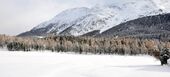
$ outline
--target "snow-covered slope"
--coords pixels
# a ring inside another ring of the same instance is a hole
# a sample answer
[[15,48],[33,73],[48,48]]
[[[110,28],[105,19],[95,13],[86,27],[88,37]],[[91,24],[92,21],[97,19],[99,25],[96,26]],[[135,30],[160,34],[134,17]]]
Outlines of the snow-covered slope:
[[159,61],[149,56],[128,56],[108,55],[80,55],[59,53],[41,52],[16,52],[0,51],[0,77],[169,77],[170,75],[170,66],[161,66]]
[[169,3],[170,5],[170,0],[153,0],[154,3],[160,8],[167,12],[170,12],[170,7]]
[[100,32],[102,32],[109,29],[110,28],[124,22],[142,17],[147,16],[160,14],[169,12],[170,10],[168,3],[170,3],[170,1],[166,0],[113,0],[113,2],[112,3],[94,6],[93,8],[78,8],[67,10],[59,14],[52,19],[41,24],[31,30],[33,32],[38,32],[44,34],[50,33],[55,34],[72,35],[79,36],[77,35],[82,35],[89,32],[96,30],[100,30]]
[[67,28],[73,24],[75,23],[73,22],[77,22],[75,21],[89,14],[90,13],[90,9],[86,8],[82,7],[84,8],[77,8],[71,9],[64,11],[56,16],[52,19],[49,21],[42,23],[33,29],[34,30],[41,28],[43,28],[47,27],[51,24],[53,24],[53,27],[49,29],[48,33],[53,32],[51,31],[57,30],[57,33],[59,33]]

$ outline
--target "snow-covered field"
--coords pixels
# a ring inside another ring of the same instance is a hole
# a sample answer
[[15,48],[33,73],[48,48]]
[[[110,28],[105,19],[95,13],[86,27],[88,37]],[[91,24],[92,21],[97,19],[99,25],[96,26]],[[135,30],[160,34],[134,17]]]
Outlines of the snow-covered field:
[[160,65],[159,61],[149,56],[128,56],[108,55],[86,55],[72,54],[60,53],[40,52],[18,52],[0,51],[0,77],[152,77],[170,77],[170,66],[160,66]]

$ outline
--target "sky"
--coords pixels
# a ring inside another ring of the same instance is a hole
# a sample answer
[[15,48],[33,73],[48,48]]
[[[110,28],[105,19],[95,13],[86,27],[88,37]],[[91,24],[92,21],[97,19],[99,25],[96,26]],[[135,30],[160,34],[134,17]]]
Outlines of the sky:
[[[26,31],[28,31],[39,24],[43,22],[51,19],[59,13],[67,9],[79,7],[89,7],[89,8],[98,4],[102,4],[107,1],[103,0],[0,0],[0,34],[12,35],[16,35]],[[109,0],[107,0],[108,3]]]

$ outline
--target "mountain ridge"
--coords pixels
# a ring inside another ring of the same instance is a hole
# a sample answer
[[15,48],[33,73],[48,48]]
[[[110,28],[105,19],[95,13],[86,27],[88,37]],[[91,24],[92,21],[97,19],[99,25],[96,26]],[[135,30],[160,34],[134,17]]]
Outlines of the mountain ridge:
[[90,32],[95,31],[100,31],[100,33],[101,33],[113,27],[125,22],[143,17],[147,16],[156,15],[160,14],[167,13],[167,11],[161,7],[158,6],[157,3],[153,2],[156,0],[142,0],[140,1],[136,0],[127,0],[122,2],[120,1],[115,1],[112,3],[108,5],[104,5],[100,6],[100,5],[90,8],[84,8],[86,7],[70,9],[62,12],[56,16],[52,19],[48,21],[44,22],[39,25],[35,27],[31,30],[27,32],[23,33],[22,33],[18,36],[34,36],[38,35],[42,36],[50,34],[57,35],[69,35],[78,36],[83,35]]

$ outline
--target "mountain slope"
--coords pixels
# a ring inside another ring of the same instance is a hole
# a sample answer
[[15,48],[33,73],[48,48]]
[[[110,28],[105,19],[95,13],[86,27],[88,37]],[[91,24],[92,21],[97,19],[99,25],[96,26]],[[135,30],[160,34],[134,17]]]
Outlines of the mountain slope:
[[163,15],[158,15],[145,17],[130,21],[129,21],[125,23],[123,23],[115,27],[111,28],[108,30],[96,36],[109,37],[124,36],[142,37],[145,38],[157,38],[166,37],[170,37],[169,34],[170,36],[170,14],[161,14]]
[[52,19],[48,21],[42,23],[30,31],[21,34],[18,36],[24,36],[43,35],[51,34],[60,35],[72,35],[77,36],[85,34],[89,32],[96,31],[96,30],[101,32],[100,33],[105,31],[115,26],[128,21],[146,16],[155,15],[164,13],[168,12],[167,9],[169,8],[162,7],[161,3],[156,0],[115,0],[112,3],[103,5],[99,5],[92,8],[76,8],[68,10],[65,11],[59,14]]

